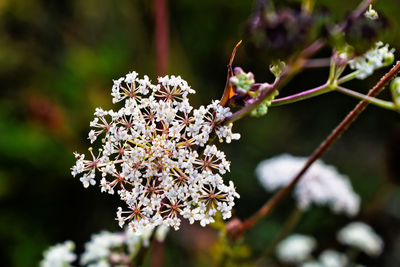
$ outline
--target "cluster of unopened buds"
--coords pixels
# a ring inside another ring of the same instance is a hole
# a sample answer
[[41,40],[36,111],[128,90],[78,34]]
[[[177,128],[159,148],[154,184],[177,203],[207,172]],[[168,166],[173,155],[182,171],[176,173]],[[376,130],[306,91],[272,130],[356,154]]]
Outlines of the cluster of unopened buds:
[[[233,91],[233,95],[229,101],[229,104],[233,106],[242,106],[254,103],[260,96],[261,92],[265,90],[269,89],[273,86],[268,83],[255,83],[254,74],[251,72],[246,73],[239,67],[234,68],[232,77],[229,78],[229,83]],[[255,108],[251,111],[250,115],[257,117],[267,114],[268,108],[271,104],[273,99],[278,95],[278,91],[274,90],[271,95],[267,98]]]
[[223,183],[222,175],[229,171],[230,164],[224,153],[211,144],[211,140],[215,137],[228,143],[235,139],[239,139],[241,135],[232,133],[232,124],[223,125],[225,118],[231,115],[229,108],[221,106],[217,100],[208,105],[195,109],[189,104],[188,95],[196,92],[180,77],[170,76],[160,77],[154,86],[146,75],[141,80],[135,71],[115,81],[112,89],[113,103],[124,101],[124,106],[117,111],[96,109],[95,118],[89,125],[93,128],[89,133],[89,138],[92,143],[101,138],[101,147],[96,154],[91,147],[89,148],[91,159],[86,159],[84,154],[75,153],[77,161],[72,168],[72,176],[82,175],[80,179],[85,187],[96,184],[96,174],[101,176],[100,186],[102,191],[112,194],[116,191],[129,209],[118,208],[117,219],[121,227],[127,222],[132,230],[137,232],[160,225],[164,225],[179,228],[182,216],[192,223],[199,220],[202,227],[214,221],[215,215],[220,212],[224,220],[230,217],[235,198],[239,197],[231,180],[228,186]]

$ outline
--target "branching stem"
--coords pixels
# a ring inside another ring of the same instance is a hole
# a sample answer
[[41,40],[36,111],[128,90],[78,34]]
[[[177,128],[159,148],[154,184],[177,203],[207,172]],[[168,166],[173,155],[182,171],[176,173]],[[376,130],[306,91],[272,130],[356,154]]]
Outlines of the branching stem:
[[[289,184],[281,189],[252,216],[246,220],[239,226],[231,230],[228,234],[234,240],[236,240],[242,236],[245,232],[251,228],[262,218],[268,215],[275,207],[296,185],[300,180],[303,175],[313,163],[328,151],[328,150],[339,138],[366,108],[369,104],[367,100],[362,100],[345,118],[318,147],[309,158],[303,167],[292,180]],[[374,97],[380,93],[384,88],[400,71],[400,61],[398,61],[394,67],[369,91],[368,96],[370,97]]]
[[296,102],[299,101],[307,99],[332,91],[334,88],[330,87],[329,84],[325,84],[318,87],[301,92],[297,94],[272,100],[272,102],[271,106],[278,106]]

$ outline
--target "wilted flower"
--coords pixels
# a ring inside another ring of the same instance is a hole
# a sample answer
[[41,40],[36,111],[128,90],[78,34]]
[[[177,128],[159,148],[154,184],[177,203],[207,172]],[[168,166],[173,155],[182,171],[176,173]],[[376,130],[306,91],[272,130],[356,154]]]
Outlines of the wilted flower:
[[[294,196],[300,209],[307,209],[313,203],[320,205],[329,205],[335,213],[344,212],[351,216],[358,214],[360,203],[360,198],[353,190],[348,178],[339,173],[335,167],[324,164],[322,161],[318,160],[308,169],[294,189]],[[272,191],[289,184],[296,174],[301,170],[307,159],[302,157],[296,157],[286,154],[284,154],[273,158],[265,160],[259,163],[256,169],[256,173],[260,182],[267,191]]]
[[53,246],[44,252],[44,259],[40,262],[40,266],[43,267],[67,267],[71,266],[71,263],[76,260],[76,256],[72,251],[74,250],[75,246],[73,242],[71,241],[65,241],[64,243]]
[[316,242],[314,238],[308,236],[297,234],[293,234],[280,242],[277,248],[277,256],[282,262],[294,264],[296,263],[300,263],[306,260],[310,256],[312,251],[316,248]]
[[224,108],[216,100],[206,107],[195,109],[189,104],[188,95],[196,92],[180,77],[170,76],[160,77],[157,85],[152,85],[147,76],[140,80],[135,71],[113,82],[112,94],[114,103],[125,101],[125,105],[119,111],[96,109],[95,118],[89,125],[94,128],[89,133],[89,139],[93,142],[102,135],[102,147],[96,155],[90,148],[91,159],[85,159],[85,155],[76,153],[77,162],[72,168],[72,175],[84,174],[80,179],[85,187],[96,184],[96,174],[101,174],[102,178],[100,182],[101,191],[112,194],[116,191],[128,207],[128,211],[118,208],[117,217],[121,228],[126,221],[134,232],[164,224],[179,229],[181,215],[191,222],[198,221],[203,226],[214,221],[214,215],[219,211],[225,219],[230,217],[235,197],[239,197],[231,181],[228,186],[224,185],[221,175],[229,171],[230,162],[226,160],[225,154],[209,143],[210,137],[215,134],[220,140],[225,139],[228,143],[233,139],[238,139],[241,135],[232,133],[231,129],[232,125],[220,125],[225,118],[231,115],[229,108]]
[[317,11],[312,14],[299,7],[287,8],[279,9],[275,11],[271,8],[263,6],[256,10],[249,22],[247,27],[248,47],[252,49],[248,52],[256,54],[258,58],[262,57],[269,61],[279,59],[287,60],[293,53],[298,52],[312,42],[316,37],[324,28],[325,17],[322,13]]
[[370,226],[362,222],[352,222],[343,228],[339,231],[337,236],[338,240],[342,243],[359,249],[367,254],[371,256],[376,256],[380,255],[383,249],[384,244],[382,239],[375,232]]
[[[364,13],[364,16],[359,17],[355,17],[350,14],[345,27],[344,32],[344,36],[346,43],[352,47],[353,51],[358,55],[364,54],[364,53],[372,48],[375,44],[375,43],[381,39],[381,33],[389,26],[387,19],[383,16],[377,16],[373,19],[365,15],[368,14],[373,15],[373,9],[372,11]],[[338,42],[338,47],[342,47],[341,46]]]

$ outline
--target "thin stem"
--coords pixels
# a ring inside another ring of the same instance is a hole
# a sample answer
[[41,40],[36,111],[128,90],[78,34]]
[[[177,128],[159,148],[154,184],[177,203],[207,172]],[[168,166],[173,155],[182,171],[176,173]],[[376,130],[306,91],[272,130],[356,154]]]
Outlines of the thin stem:
[[169,35],[168,24],[169,26],[168,18],[168,14],[167,9],[166,0],[154,0],[153,3],[155,24],[154,35],[156,54],[156,60],[157,76],[163,76],[167,74],[168,63],[169,51]]
[[[168,70],[169,52],[169,20],[168,15],[167,0],[153,0],[154,20],[155,20],[154,29],[154,36],[156,59],[156,68],[157,76],[162,76],[166,75]],[[141,247],[134,261],[134,266],[141,266],[150,250],[151,250],[152,256],[151,266],[154,267],[163,266],[164,256],[164,244],[159,242],[155,238],[155,234],[153,231],[151,238],[151,242],[149,247]]]
[[397,187],[388,181],[389,180],[384,179],[379,186],[373,197],[369,200],[368,204],[369,205],[364,207],[364,209],[363,213],[365,217],[370,217],[375,216],[378,211],[381,210],[384,205],[390,200],[393,195],[397,190]]
[[154,239],[153,243],[153,247],[151,261],[150,267],[160,267],[164,266],[165,250],[165,246],[164,242],[161,242],[155,239]]
[[334,56],[331,57],[330,66],[330,70],[328,79],[328,83],[332,84],[334,80],[336,69],[336,65],[334,60]]
[[335,89],[335,88],[329,86],[329,84],[325,84],[318,87],[304,91],[300,93],[289,96],[276,99],[272,100],[272,102],[271,106],[278,106],[292,103],[311,98],[331,91]]
[[346,88],[339,86],[337,86],[336,90],[347,95],[363,100],[367,101],[368,103],[376,105],[383,108],[396,111],[396,108],[393,102],[383,100],[372,97],[370,97],[365,95]]
[[316,68],[329,67],[330,65],[330,58],[320,58],[316,59],[308,59],[304,64],[304,68]]
[[337,83],[340,84],[347,82],[354,79],[360,72],[361,71],[357,70],[353,72],[352,72],[347,75],[342,77],[343,78],[338,79]]
[[[245,232],[251,228],[262,218],[268,215],[275,207],[295,186],[300,180],[302,176],[314,162],[327,152],[327,151],[339,138],[366,108],[369,103],[363,99],[345,118],[318,147],[309,158],[303,167],[292,180],[289,184],[281,189],[252,216],[237,227],[232,229],[228,234],[234,240],[236,240],[242,236]],[[373,97],[379,94],[384,88],[400,71],[400,61],[398,61],[394,67],[369,91],[368,96]]]

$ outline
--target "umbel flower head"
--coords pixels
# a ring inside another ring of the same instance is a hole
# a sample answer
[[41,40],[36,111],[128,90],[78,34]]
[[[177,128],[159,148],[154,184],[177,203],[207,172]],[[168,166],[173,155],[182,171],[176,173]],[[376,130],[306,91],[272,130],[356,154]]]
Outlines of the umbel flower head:
[[76,260],[77,256],[75,255],[73,251],[75,248],[75,244],[71,241],[66,241],[63,243],[57,244],[47,249],[44,253],[44,258],[40,263],[40,267],[68,267],[72,266],[71,263]]
[[376,233],[372,227],[362,222],[352,222],[340,230],[337,235],[338,240],[343,244],[351,246],[360,250],[371,256],[378,256],[383,252],[384,243],[381,237]]
[[153,85],[145,75],[141,80],[135,71],[113,82],[112,94],[114,103],[124,101],[124,106],[117,111],[96,109],[94,120],[89,124],[93,128],[89,133],[89,138],[92,143],[101,138],[101,149],[96,153],[89,147],[90,159],[86,159],[84,154],[75,153],[77,161],[72,168],[72,176],[82,175],[80,179],[85,187],[96,184],[96,174],[101,176],[100,186],[102,191],[113,195],[115,190],[127,205],[127,209],[118,207],[117,218],[121,227],[127,222],[132,230],[140,232],[148,227],[152,228],[163,224],[178,229],[182,217],[187,219],[192,223],[199,220],[202,227],[214,221],[213,217],[220,211],[224,219],[230,218],[235,196],[239,197],[231,180],[228,186],[223,183],[222,175],[229,171],[230,163],[226,159],[225,154],[209,143],[210,137],[217,136],[221,142],[224,138],[228,144],[232,139],[239,139],[241,135],[231,133],[232,124],[221,125],[222,121],[231,114],[228,108],[222,107],[217,100],[208,105],[195,109],[189,104],[188,95],[196,92],[180,77],[168,76],[158,78],[158,84]]
[[[358,213],[360,205],[360,197],[354,191],[348,178],[338,172],[334,166],[327,165],[319,160],[308,169],[300,181],[296,186],[294,190],[294,196],[299,208],[305,210],[312,204],[323,205],[329,205],[334,213],[345,213],[350,216],[354,216]],[[301,157],[297,157],[287,154],[283,154],[270,159],[264,160],[258,164],[256,171],[259,181],[267,191],[273,191],[290,183],[293,178],[301,169],[307,160],[307,158]]]
[[304,235],[298,234],[293,234],[283,240],[278,244],[276,252],[279,259],[282,262],[295,264],[296,263],[300,263],[304,261],[311,256],[311,252],[316,248],[316,240],[312,237]]

